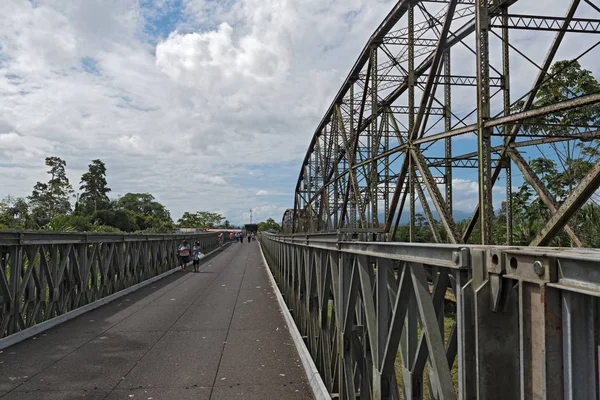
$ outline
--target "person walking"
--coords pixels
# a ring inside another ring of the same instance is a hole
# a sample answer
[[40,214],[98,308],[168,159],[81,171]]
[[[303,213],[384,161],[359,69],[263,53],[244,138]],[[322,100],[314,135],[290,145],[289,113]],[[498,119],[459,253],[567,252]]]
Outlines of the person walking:
[[244,231],[240,232],[240,242],[243,243],[244,241],[244,232],[242,232]]
[[182,243],[178,246],[178,251],[180,260],[180,264],[182,271],[186,272],[186,267],[190,260],[190,253],[191,249],[186,239],[184,239]]
[[193,262],[194,270],[195,272],[199,272],[199,263],[200,259],[203,254],[201,251],[201,249],[199,241],[196,241],[194,244],[192,251],[193,251]]

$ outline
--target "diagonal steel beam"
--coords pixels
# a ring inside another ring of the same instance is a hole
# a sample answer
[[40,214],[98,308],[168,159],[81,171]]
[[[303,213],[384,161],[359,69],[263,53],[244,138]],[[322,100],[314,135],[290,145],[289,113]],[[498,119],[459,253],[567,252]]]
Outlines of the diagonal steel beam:
[[443,59],[443,55],[445,51],[448,33],[451,25],[455,9],[457,4],[457,0],[450,0],[447,9],[446,17],[444,23],[439,39],[438,44],[434,53],[430,68],[430,71],[424,88],[418,113],[416,117],[413,129],[409,134],[409,138],[413,140],[415,139],[423,121],[426,109],[430,99],[429,98],[432,92],[434,85],[437,85],[437,77],[439,74]]
[[547,246],[559,230],[563,227],[567,227],[566,223],[574,214],[600,187],[600,160],[592,168],[590,172],[584,177],[575,189],[562,204],[538,234],[536,238],[531,242],[530,246]]
[[[540,198],[548,208],[552,214],[556,214],[558,210],[556,203],[552,195],[543,183],[531,168],[527,162],[516,149],[511,149],[507,154],[515,164],[521,171],[526,181],[534,187]],[[565,224],[564,229],[573,242],[577,247],[581,247],[584,245],[570,226]]]
[[447,233],[448,239],[451,243],[459,243],[460,239],[456,231],[456,226],[453,217],[448,212],[446,208],[440,191],[437,185],[434,181],[431,172],[428,168],[421,151],[413,147],[410,152],[413,160],[423,178],[423,180],[433,202],[442,223]]
[[[520,113],[525,113],[533,106],[535,98],[545,78],[565,35],[565,31],[561,29],[555,36],[546,55],[545,60],[533,84],[528,96],[524,102]],[[478,204],[470,221],[463,235],[463,241],[467,241],[471,234],[479,217],[480,204]],[[567,28],[574,15],[581,0],[572,0],[563,23],[563,28]],[[518,123],[513,126],[511,131],[511,135],[505,139],[505,147],[514,142],[522,125]],[[491,183],[493,186],[498,178],[502,169],[502,163],[500,163],[494,170],[491,176]],[[507,147],[501,152],[501,160],[507,156]]]
[[441,243],[439,235],[437,231],[436,222],[434,218],[422,188],[421,183],[415,181],[414,186],[416,190],[419,198],[421,202],[422,207],[427,219],[430,230],[436,243]]
[[[366,100],[370,78],[373,67],[372,62],[372,58],[369,58],[369,62],[367,68],[366,76],[361,105],[357,127],[360,127],[363,119],[364,109],[366,102]],[[354,141],[351,155],[346,156],[350,156],[353,162],[355,157],[356,151],[358,147],[360,135],[361,130],[357,129],[355,132],[352,125],[351,127],[351,137],[353,136]],[[342,206],[342,216],[341,220],[343,221],[345,216],[347,212],[347,205],[349,198],[350,191],[350,187],[351,186],[347,185]],[[358,199],[359,192],[355,192],[356,195]],[[361,221],[362,224],[366,221]],[[353,124],[353,121],[350,122]]]

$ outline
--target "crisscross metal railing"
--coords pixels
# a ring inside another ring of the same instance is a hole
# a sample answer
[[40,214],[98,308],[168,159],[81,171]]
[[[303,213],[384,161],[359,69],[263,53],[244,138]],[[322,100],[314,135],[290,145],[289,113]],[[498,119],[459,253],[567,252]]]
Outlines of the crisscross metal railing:
[[172,269],[178,265],[177,245],[184,237],[191,243],[198,240],[204,252],[213,251],[220,243],[216,233],[168,235],[128,235],[37,232],[1,232],[0,237],[0,337],[7,336],[110,295]]
[[272,271],[326,386],[334,398],[355,399],[593,399],[599,396],[598,376],[600,269],[600,250],[398,243],[387,242],[381,233],[340,233],[283,236],[262,235],[261,244]]

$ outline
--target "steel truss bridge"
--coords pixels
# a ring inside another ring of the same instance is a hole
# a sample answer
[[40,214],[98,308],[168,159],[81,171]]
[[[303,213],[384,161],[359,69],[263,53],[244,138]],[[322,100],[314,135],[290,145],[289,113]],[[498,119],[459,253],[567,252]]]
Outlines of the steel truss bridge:
[[[292,209],[286,210],[282,222],[284,235],[263,235],[261,240],[268,262],[331,397],[346,399],[597,399],[600,395],[599,343],[600,251],[590,247],[574,218],[585,205],[598,200],[600,163],[594,155],[600,144],[597,120],[600,93],[597,88],[582,89],[568,73],[575,64],[594,69],[600,54],[600,6],[593,0],[550,2],[530,0],[400,0],[370,37],[314,133],[300,171]],[[515,243],[514,188],[526,183],[547,209],[547,217],[527,243]],[[540,168],[539,159],[555,165],[555,174],[569,175],[573,160],[586,161],[591,167],[560,196]],[[418,213],[424,215],[433,243],[416,243]],[[571,248],[548,247],[559,235],[567,238]],[[471,204],[472,217],[457,222],[455,216]],[[399,226],[408,225],[408,238],[399,242]],[[499,243],[494,228],[506,225]],[[448,298],[456,307],[448,310]]]
[[[512,188],[526,180],[553,215],[530,245],[546,245],[563,229],[574,245],[580,247],[586,243],[568,221],[596,191],[600,180],[600,167],[598,163],[565,198],[557,200],[527,159],[545,157],[563,168],[569,159],[585,156],[574,151],[584,145],[597,149],[600,135],[596,122],[566,117],[591,108],[600,100],[599,92],[574,92],[561,73],[577,62],[594,67],[600,29],[599,6],[592,1],[560,2],[556,16],[531,15],[532,11],[541,13],[539,1],[515,1],[436,0],[432,1],[399,1],[370,38],[315,131],[302,165],[295,191],[294,207],[284,214],[283,225],[289,233],[335,230],[341,228],[378,229],[395,235],[403,214],[408,220],[413,241],[415,212],[424,214],[437,242],[491,244],[495,209],[505,200],[506,244],[510,245],[513,235]],[[468,222],[460,231],[454,218],[455,200],[465,182],[476,182],[479,189],[471,193],[478,201]],[[562,94],[553,101],[537,98],[545,85],[556,85]],[[551,66],[559,59],[569,60],[560,70]],[[536,47],[532,49],[532,30],[536,38]],[[471,238],[478,224],[479,237]]]

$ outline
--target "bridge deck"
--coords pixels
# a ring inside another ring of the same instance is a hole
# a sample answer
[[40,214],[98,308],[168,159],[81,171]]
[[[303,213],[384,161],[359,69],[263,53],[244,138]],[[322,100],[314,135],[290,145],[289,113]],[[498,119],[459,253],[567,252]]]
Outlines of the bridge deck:
[[231,244],[221,253],[201,266],[201,273],[180,272],[50,330],[36,337],[5,349],[0,353],[0,395],[2,399],[223,399],[301,399],[312,398],[305,373],[269,282],[257,243]]

